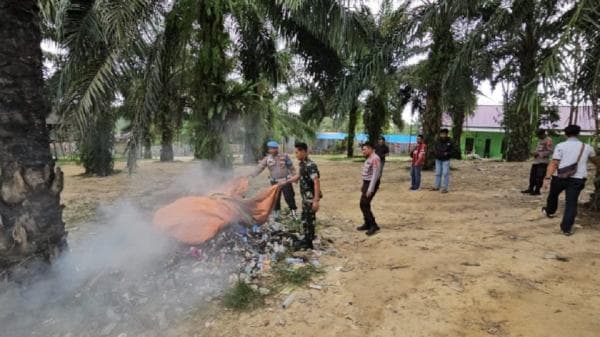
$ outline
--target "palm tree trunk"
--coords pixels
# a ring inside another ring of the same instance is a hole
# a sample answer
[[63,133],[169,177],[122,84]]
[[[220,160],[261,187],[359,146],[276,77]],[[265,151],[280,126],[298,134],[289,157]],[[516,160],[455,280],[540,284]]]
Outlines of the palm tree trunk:
[[194,134],[194,158],[210,160],[223,167],[231,167],[233,161],[225,136],[226,125],[231,117],[227,115],[228,111],[223,110],[228,63],[226,52],[229,37],[225,29],[225,18],[221,2],[214,2],[206,1],[201,3],[200,9],[201,15],[199,22],[201,29],[197,37],[200,47],[198,59],[195,65],[194,72],[197,78],[194,79],[192,93],[195,99],[193,118],[195,123]]
[[244,125],[244,147],[243,160],[244,164],[256,164],[262,152],[263,135],[265,134],[264,126],[261,125],[260,121],[263,116],[259,116],[260,112],[257,112],[256,115],[248,115],[243,117]]
[[2,187],[0,193],[0,269],[4,269],[25,261],[48,260],[66,246],[66,237],[60,203],[60,195],[63,185],[63,175],[59,168],[56,169],[50,153],[48,132],[45,121],[49,110],[43,96],[42,62],[40,20],[38,0],[0,0],[0,74],[0,182]]
[[[161,127],[162,131],[161,135],[161,139],[160,162],[168,162],[174,160],[173,141],[173,131],[171,126],[163,123]],[[163,121],[165,118],[163,116]]]
[[146,125],[146,131],[145,129],[143,139],[144,145],[143,159],[152,159],[152,138],[148,130],[147,129],[148,128]]
[[160,131],[161,137],[160,162],[169,162],[174,160],[173,142],[174,136],[174,127],[172,121],[168,101],[166,96],[161,103],[160,108],[160,113],[158,117],[158,127]]
[[368,139],[371,143],[376,143],[383,132],[383,128],[388,119],[386,106],[385,106],[383,94],[379,93],[380,94],[372,94],[367,98],[363,115],[363,120]]
[[[600,211],[600,160],[596,159],[595,158],[594,163],[596,166],[596,173],[594,181],[594,191],[591,195],[591,199],[590,202],[592,210],[597,212]],[[600,145],[600,104],[598,104],[598,97],[591,97],[592,105],[592,109],[594,118],[595,116],[596,133],[595,137],[596,137],[595,143],[596,146]],[[600,152],[596,154],[600,157]]]
[[347,157],[351,159],[354,155],[354,141],[355,137],[356,127],[358,116],[358,106],[354,103],[349,113],[348,133],[347,148]]
[[228,145],[225,141],[225,128],[224,121],[215,120],[209,121],[205,119],[197,128],[195,131],[203,137],[196,137],[196,141],[194,153],[194,157],[197,159],[203,159],[212,161],[220,167],[229,168],[233,165],[233,159],[229,151]]
[[85,173],[91,175],[95,175],[103,177],[110,175],[113,171],[114,165],[113,154],[112,154],[114,142],[114,120],[108,115],[96,117],[95,126],[80,136],[80,155],[82,163],[85,169]]
[[[527,104],[523,104],[523,98],[526,97],[528,90],[537,90],[537,71],[536,62],[539,46],[535,36],[533,11],[529,16],[525,23],[525,32],[521,42],[520,51],[517,56],[519,61],[519,76],[514,94],[507,110],[504,114],[504,123],[506,128],[507,148],[506,159],[509,161],[524,161],[528,159],[530,154],[530,147],[533,131],[533,127],[532,122],[537,124],[537,119],[533,121],[532,112],[528,110]],[[533,1],[529,1],[529,5],[525,8],[534,8]]]
[[452,156],[452,158],[461,160],[462,158],[461,139],[462,135],[465,117],[465,107],[455,107],[454,111],[450,111],[451,116],[453,121],[452,132],[452,137],[455,143],[454,150]]
[[424,169],[430,169],[434,167],[435,162],[434,145],[441,127],[441,122],[442,114],[440,105],[441,95],[441,89],[439,83],[431,83],[428,88],[426,94],[426,105],[422,115],[423,134],[425,143],[427,147],[426,159]]

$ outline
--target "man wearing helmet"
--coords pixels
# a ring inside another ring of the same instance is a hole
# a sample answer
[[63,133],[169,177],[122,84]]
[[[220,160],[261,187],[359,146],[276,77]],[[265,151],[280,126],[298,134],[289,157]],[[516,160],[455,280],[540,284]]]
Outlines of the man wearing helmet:
[[[256,177],[267,167],[270,175],[269,179],[271,184],[274,185],[286,180],[297,174],[291,158],[286,154],[278,154],[279,144],[274,141],[270,141],[267,143],[268,155],[260,161],[255,171],[249,176]],[[295,195],[293,187],[291,184],[286,184],[281,187],[281,192],[277,197],[274,209],[274,217],[276,220],[280,218],[281,200],[281,195],[282,193],[290,209],[292,217],[295,219],[297,218],[296,212],[297,208],[295,201]]]

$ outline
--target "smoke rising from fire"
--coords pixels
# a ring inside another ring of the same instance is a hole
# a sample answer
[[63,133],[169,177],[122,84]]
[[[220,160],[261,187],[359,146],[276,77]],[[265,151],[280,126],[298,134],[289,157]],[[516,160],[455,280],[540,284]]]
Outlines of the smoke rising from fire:
[[233,257],[220,252],[218,247],[212,247],[215,256],[209,256],[202,260],[189,256],[189,249],[178,244],[154,230],[151,225],[152,214],[155,209],[183,195],[197,195],[204,194],[218,187],[232,176],[232,172],[219,170],[207,163],[194,163],[187,172],[174,178],[168,187],[136,200],[118,199],[111,205],[100,207],[97,221],[79,226],[90,230],[85,234],[79,234],[77,240],[70,239],[70,248],[33,284],[0,283],[0,317],[1,335],[13,337],[30,336],[55,336],[59,337],[110,336],[167,336],[169,329],[182,320],[190,317],[216,296],[227,286],[229,277],[237,268]]

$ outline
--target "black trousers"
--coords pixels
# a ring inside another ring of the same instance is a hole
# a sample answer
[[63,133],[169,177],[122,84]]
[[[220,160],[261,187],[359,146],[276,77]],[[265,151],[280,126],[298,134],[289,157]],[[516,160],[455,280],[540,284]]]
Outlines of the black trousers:
[[547,200],[546,213],[550,215],[557,213],[559,195],[565,190],[566,196],[566,203],[563,218],[560,227],[563,232],[569,232],[572,230],[577,212],[578,197],[585,186],[586,179],[572,178],[563,178],[553,177],[551,183],[549,194]]
[[292,184],[287,184],[283,186],[282,186],[276,198],[276,200],[274,208],[275,211],[279,211],[281,208],[281,195],[283,194],[285,200],[291,211],[292,210],[296,210],[297,208],[295,200],[295,193]]
[[548,164],[544,163],[537,164],[533,164],[531,167],[530,174],[528,191],[536,193],[540,192],[543,185],[543,180],[545,176]]
[[371,202],[375,195],[378,190],[380,184],[380,180],[378,180],[375,186],[373,193],[368,197],[366,195],[371,181],[364,180],[362,185],[361,192],[360,207],[363,214],[364,220],[364,224],[368,226],[369,228],[378,227],[371,209]]

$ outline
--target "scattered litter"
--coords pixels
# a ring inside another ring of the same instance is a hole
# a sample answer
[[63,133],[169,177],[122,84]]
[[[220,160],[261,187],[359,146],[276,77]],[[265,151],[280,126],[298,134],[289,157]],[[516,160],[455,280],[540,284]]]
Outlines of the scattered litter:
[[288,296],[285,300],[284,300],[282,304],[282,308],[285,309],[289,308],[292,303],[294,302],[295,298],[295,294],[293,293],[289,295]]
[[568,262],[570,259],[569,257],[560,255],[555,253],[548,253],[542,258],[547,259],[552,259],[564,262]]
[[287,258],[286,259],[286,263],[293,265],[300,265],[298,264],[304,265],[304,260],[300,258],[296,258],[291,257]]
[[323,287],[320,285],[314,284],[310,283],[312,284],[309,284],[309,288],[317,290],[322,290]]
[[354,267],[352,266],[339,266],[335,267],[335,269],[336,271],[347,272],[354,270]]
[[408,268],[411,266],[409,265],[397,265],[393,266],[390,266],[389,269],[392,270],[403,269]]

